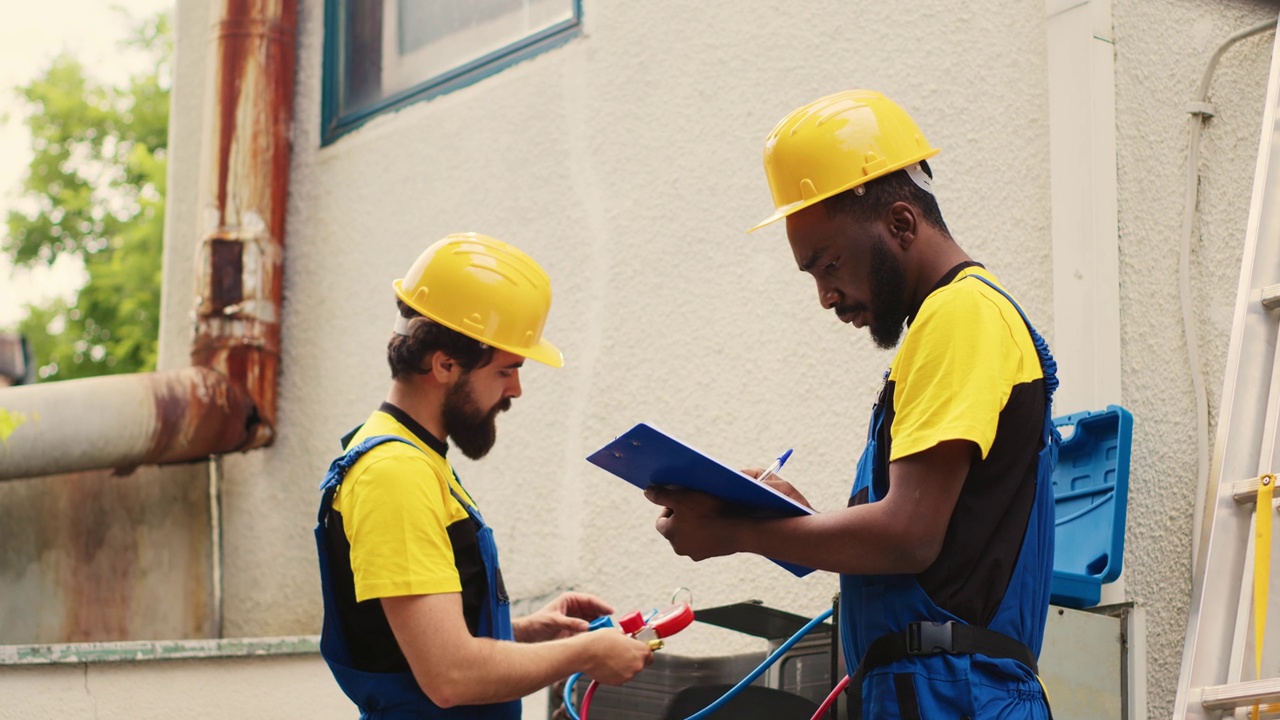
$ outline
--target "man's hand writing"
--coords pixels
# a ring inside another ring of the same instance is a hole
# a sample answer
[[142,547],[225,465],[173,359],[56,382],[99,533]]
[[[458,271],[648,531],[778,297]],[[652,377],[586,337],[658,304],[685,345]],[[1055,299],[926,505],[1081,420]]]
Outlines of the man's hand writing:
[[[764,484],[804,506],[812,510],[812,506],[802,494],[788,482],[782,479],[779,476],[775,475],[763,481]],[[760,475],[765,471],[761,468],[749,468],[741,470],[742,473],[754,478],[759,479]]]

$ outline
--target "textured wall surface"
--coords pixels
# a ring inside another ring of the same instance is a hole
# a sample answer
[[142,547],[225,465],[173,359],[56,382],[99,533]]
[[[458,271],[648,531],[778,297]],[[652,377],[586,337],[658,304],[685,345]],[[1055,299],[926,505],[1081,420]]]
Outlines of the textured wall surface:
[[[1211,54],[1230,34],[1276,16],[1273,5],[1243,2],[1200,3],[1151,3],[1136,1],[1115,3],[1116,75],[1124,400],[1135,419],[1126,557],[1127,598],[1148,608],[1148,684],[1151,717],[1169,717],[1179,673],[1191,584],[1192,524],[1196,478],[1196,438],[1195,401],[1186,352],[1177,284],[1190,119],[1181,106],[1194,97]],[[1209,90],[1218,115],[1206,124],[1201,146],[1199,219],[1191,247],[1192,295],[1212,421],[1219,406],[1274,33],[1265,33],[1235,45],[1222,58]]]
[[[660,605],[681,585],[703,606],[753,598],[807,616],[828,607],[836,579],[819,573],[799,582],[758,557],[733,557],[696,564],[675,556],[651,528],[655,513],[638,492],[582,461],[589,452],[640,420],[651,422],[734,464],[759,465],[794,446],[785,475],[822,509],[843,507],[873,396],[890,356],[819,308],[811,281],[797,272],[778,225],[747,237],[742,232],[771,210],[760,164],[761,141],[781,115],[818,95],[860,85],[881,89],[906,107],[942,152],[933,163],[942,210],[959,244],[997,273],[1053,342],[1044,6],[995,0],[974,6],[932,1],[879,9],[860,3],[775,3],[764,0],[626,3],[585,1],[585,36],[466,88],[376,119],[328,147],[319,147],[324,3],[310,0],[302,4],[286,270],[278,438],[273,448],[222,460],[224,635],[314,634],[321,615],[311,535],[317,483],[345,433],[381,401],[387,382],[383,351],[395,310],[390,286],[427,244],[452,231],[476,230],[513,242],[537,258],[554,278],[555,302],[546,333],[567,356],[562,371],[530,364],[522,374],[525,394],[501,420],[499,445],[479,464],[456,458],[457,470],[495,527],[511,594],[532,601],[568,587],[597,592],[624,609]],[[1195,447],[1193,396],[1183,347],[1176,281],[1190,100],[1211,51],[1227,34],[1274,15],[1267,5],[1213,0],[1114,0],[1124,402],[1136,417],[1127,565],[1128,597],[1149,608],[1151,717],[1167,716],[1176,680],[1189,590]],[[1205,132],[1200,223],[1193,254],[1193,279],[1207,387],[1217,407],[1271,45],[1269,34],[1243,43],[1225,56],[1211,92],[1219,113]],[[199,134],[208,21],[203,3],[180,2],[163,363],[183,365],[188,341]],[[675,644],[691,653],[747,642],[706,628]]]

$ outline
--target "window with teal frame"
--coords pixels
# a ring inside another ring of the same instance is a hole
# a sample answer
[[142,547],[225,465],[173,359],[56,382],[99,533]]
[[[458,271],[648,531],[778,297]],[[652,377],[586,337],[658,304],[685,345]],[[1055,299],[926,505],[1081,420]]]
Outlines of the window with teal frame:
[[327,144],[379,114],[470,85],[513,64],[568,41],[581,33],[581,0],[326,0],[325,52],[322,144]]

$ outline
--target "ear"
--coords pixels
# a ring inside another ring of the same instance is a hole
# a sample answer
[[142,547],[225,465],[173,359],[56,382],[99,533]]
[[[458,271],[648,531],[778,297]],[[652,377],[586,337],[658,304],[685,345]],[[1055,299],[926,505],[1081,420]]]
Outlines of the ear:
[[888,211],[887,223],[890,236],[899,246],[900,250],[907,250],[916,239],[918,231],[918,214],[916,208],[905,202],[900,201],[893,204]]
[[428,374],[438,382],[444,385],[450,385],[458,379],[463,373],[462,368],[457,361],[444,352],[438,350],[431,353],[428,359]]

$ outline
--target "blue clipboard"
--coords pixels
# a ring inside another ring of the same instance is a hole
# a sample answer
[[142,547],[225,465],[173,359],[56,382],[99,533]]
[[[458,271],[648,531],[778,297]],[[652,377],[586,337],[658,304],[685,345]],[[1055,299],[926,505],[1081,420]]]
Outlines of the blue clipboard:
[[[643,490],[651,485],[671,485],[704,492],[749,509],[753,514],[763,517],[786,517],[812,514],[813,511],[771,488],[645,423],[640,423],[587,457],[588,461]],[[812,569],[790,563],[773,561],[798,577],[808,576]]]

